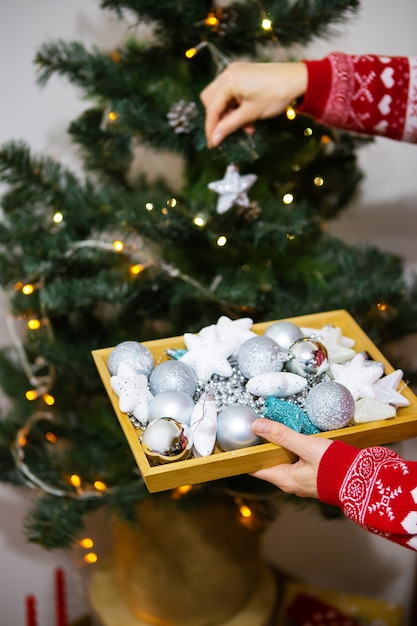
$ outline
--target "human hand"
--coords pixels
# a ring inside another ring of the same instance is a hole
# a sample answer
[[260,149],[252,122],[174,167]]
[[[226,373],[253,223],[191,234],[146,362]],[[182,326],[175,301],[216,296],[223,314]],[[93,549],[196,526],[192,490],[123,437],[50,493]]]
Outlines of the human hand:
[[240,128],[246,129],[248,133],[254,132],[252,123],[259,119],[264,119],[276,116],[283,112],[296,98],[304,94],[307,87],[307,68],[303,62],[268,63],[233,62],[201,92],[200,97],[206,109],[205,129],[207,145],[211,148],[220,144],[225,137]]
[[268,419],[261,418],[254,421],[252,429],[255,434],[267,440],[284,448],[298,456],[298,460],[293,463],[281,464],[254,472],[251,475],[274,484],[286,493],[291,493],[303,497],[318,498],[317,481],[318,468],[323,454],[331,444],[331,440],[314,436],[301,434],[282,424]]

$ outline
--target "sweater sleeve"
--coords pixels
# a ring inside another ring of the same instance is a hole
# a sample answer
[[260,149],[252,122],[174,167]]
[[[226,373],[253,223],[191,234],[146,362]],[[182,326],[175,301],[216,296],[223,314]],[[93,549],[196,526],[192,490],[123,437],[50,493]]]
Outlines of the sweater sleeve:
[[318,475],[318,492],[320,500],[326,503],[338,506],[348,518],[367,530],[417,551],[417,462],[408,462],[389,449],[379,446],[372,447],[361,450],[336,440],[326,451],[321,460]]
[[409,142],[417,142],[417,57],[394,57],[371,55],[349,55],[342,53],[333,53],[321,60],[305,61],[308,72],[308,86],[299,111],[310,115],[327,125],[369,135],[378,135]]

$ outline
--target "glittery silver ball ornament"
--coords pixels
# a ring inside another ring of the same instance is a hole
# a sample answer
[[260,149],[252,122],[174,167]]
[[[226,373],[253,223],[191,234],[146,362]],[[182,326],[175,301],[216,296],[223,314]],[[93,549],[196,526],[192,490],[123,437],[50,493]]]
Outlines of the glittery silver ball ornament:
[[115,346],[109,355],[107,364],[109,371],[112,376],[117,375],[119,365],[123,362],[127,363],[133,368],[136,373],[149,376],[154,366],[154,359],[152,354],[148,348],[139,342],[133,341],[124,341]]
[[264,336],[271,338],[278,344],[281,350],[287,350],[294,341],[303,337],[302,330],[296,325],[290,322],[281,321],[275,323],[268,327],[264,334]]
[[144,452],[148,459],[153,465],[164,464],[185,459],[191,455],[193,441],[191,431],[187,425],[175,419],[165,417],[149,423],[142,434],[141,443]]
[[218,415],[217,422],[217,445],[224,451],[228,451],[256,445],[262,442],[261,438],[254,434],[251,428],[252,424],[259,416],[254,410],[244,405],[232,405],[222,410]]
[[283,362],[280,357],[280,348],[276,342],[270,338],[263,336],[256,336],[247,340],[240,346],[237,357],[238,366],[244,377],[248,379],[260,374],[271,372],[281,371],[283,367]]
[[307,395],[304,409],[312,423],[322,431],[327,431],[345,427],[353,417],[355,409],[355,402],[352,394],[345,386],[335,381],[322,381],[313,387]]
[[313,340],[309,338],[303,337],[295,341],[289,348],[289,353],[292,357],[286,364],[286,369],[298,375],[306,377],[312,375],[320,375],[327,371],[329,364],[327,350],[323,344],[318,341]]
[[195,394],[197,386],[197,380],[196,375],[193,369],[185,363],[177,360],[167,360],[156,366],[149,377],[149,383],[150,391],[155,395],[168,390],[175,390],[184,392],[191,397]]
[[194,408],[195,404],[191,397],[182,391],[172,390],[166,390],[154,396],[154,397],[149,404],[149,412],[148,416],[150,421],[165,417],[169,417],[189,425],[191,419],[191,415]]

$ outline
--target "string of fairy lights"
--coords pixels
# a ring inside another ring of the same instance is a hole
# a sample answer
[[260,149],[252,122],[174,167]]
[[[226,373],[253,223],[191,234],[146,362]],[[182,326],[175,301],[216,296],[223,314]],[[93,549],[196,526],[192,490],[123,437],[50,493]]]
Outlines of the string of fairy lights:
[[[53,414],[49,409],[56,403],[52,391],[57,374],[53,365],[40,356],[32,363],[29,359],[22,338],[22,316],[16,318],[10,311],[7,318],[9,335],[30,386],[24,393],[29,402],[42,400],[45,410],[36,410],[18,431],[12,444],[11,449],[16,466],[21,472],[27,485],[34,489],[39,489],[55,497],[88,499],[101,497],[112,488],[99,479],[88,485],[77,473],[63,477],[69,485],[67,489],[46,482],[34,474],[26,462],[25,450],[31,429],[42,419],[51,422],[51,429],[44,434],[47,442],[53,446],[59,439],[53,432]],[[175,265],[157,257],[155,253],[146,252],[140,241],[109,234],[72,243],[66,252],[67,256],[75,255],[80,250],[87,248],[125,256],[129,263],[129,273],[132,279],[138,278],[148,269],[153,267],[173,278],[187,282],[204,295],[213,295],[218,281],[207,288],[194,278],[184,273]],[[186,58],[191,60],[203,49],[208,50],[218,74],[232,61],[219,48],[205,38],[184,52]],[[38,316],[31,312],[23,320],[29,332],[46,332],[49,339],[53,339],[53,328],[46,311],[40,308]],[[14,285],[11,291],[18,291],[25,296],[31,296],[36,290],[41,293],[45,286],[45,277],[40,276],[35,279],[23,279]],[[245,502],[245,494],[233,494],[243,524],[249,525],[256,524],[253,509]],[[203,24],[214,32],[219,32],[225,15],[222,8],[214,8],[198,26]],[[278,43],[273,24],[259,0],[260,28],[274,43]],[[97,562],[97,554],[93,551],[94,541],[88,536],[78,542],[85,551],[84,559],[87,564]],[[203,212],[198,212],[191,218],[195,227],[203,229],[207,226],[208,216]],[[106,109],[104,119],[106,124],[115,124],[119,117],[116,110]],[[177,198],[171,198],[159,209],[164,216],[177,206]],[[172,491],[171,498],[178,499],[194,488],[190,485],[186,485]],[[297,201],[294,192],[286,191],[280,199],[285,206]],[[215,242],[220,249],[229,243],[226,234],[218,233]],[[54,227],[65,222],[65,215],[58,210],[52,217]],[[285,112],[289,121],[294,121],[298,113],[292,104]],[[313,180],[313,186],[323,187],[326,181],[318,174]],[[319,140],[324,147],[334,139],[324,133]],[[152,201],[147,201],[144,206],[145,211],[159,210]],[[119,52],[113,52],[111,57],[116,64],[120,62]],[[305,137],[311,137],[313,129],[307,125],[304,131]],[[387,305],[383,302],[376,304],[379,311],[385,311]],[[295,234],[287,233],[287,239],[295,239]],[[300,165],[294,164],[293,171],[300,171]]]

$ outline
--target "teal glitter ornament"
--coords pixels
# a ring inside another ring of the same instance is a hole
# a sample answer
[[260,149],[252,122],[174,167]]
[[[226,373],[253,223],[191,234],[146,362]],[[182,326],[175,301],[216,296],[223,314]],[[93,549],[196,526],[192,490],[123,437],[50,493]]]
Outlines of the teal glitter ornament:
[[306,413],[298,405],[281,399],[274,396],[269,396],[266,400],[263,414],[265,418],[284,424],[297,432],[309,435],[321,432],[311,421]]

